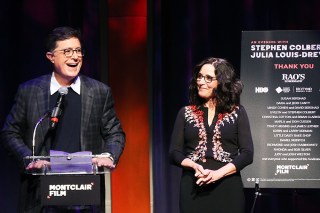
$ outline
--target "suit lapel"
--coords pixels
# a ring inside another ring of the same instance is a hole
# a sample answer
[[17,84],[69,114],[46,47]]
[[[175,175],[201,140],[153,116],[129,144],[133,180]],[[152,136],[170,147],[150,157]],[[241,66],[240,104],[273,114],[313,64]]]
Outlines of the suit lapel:
[[[50,81],[51,75],[46,75],[40,82],[38,87],[37,96],[37,103],[38,109],[37,107],[38,116],[37,114],[39,120],[45,113],[49,111],[49,102],[50,94],[49,96]],[[48,140],[47,142],[46,139],[46,134],[48,133],[49,125],[48,119],[45,119],[39,126],[39,130],[37,130],[39,137],[37,137],[39,146],[35,146],[37,147],[36,153],[39,153],[40,151],[39,149],[42,147],[44,142],[45,142],[46,140],[46,147],[50,149],[51,144]]]
[[82,95],[81,102],[81,108],[82,106],[81,113],[81,132],[80,137],[81,145],[81,149],[84,150],[86,149],[85,144],[84,137],[84,133],[87,129],[87,128],[89,121],[90,116],[92,111],[92,107],[94,94],[93,90],[91,89],[92,87],[91,82],[86,78],[82,76],[80,76],[81,78],[81,97]]
[[[81,80],[81,130],[80,137],[81,149],[86,150],[84,138],[84,133],[87,129],[89,121],[92,111],[94,92],[92,89],[93,85],[86,77],[80,76]],[[38,114],[37,112],[38,119],[42,117],[49,109],[49,102],[50,96],[49,92],[50,84],[50,80],[51,76],[48,75],[40,81],[37,93],[37,107]],[[48,120],[44,120],[41,125],[40,124],[37,131],[38,139],[37,139],[39,146],[36,146],[36,152],[39,153],[39,148],[42,147],[43,143],[46,142],[45,146],[49,151],[51,146],[51,141],[46,138],[49,128],[49,124]]]

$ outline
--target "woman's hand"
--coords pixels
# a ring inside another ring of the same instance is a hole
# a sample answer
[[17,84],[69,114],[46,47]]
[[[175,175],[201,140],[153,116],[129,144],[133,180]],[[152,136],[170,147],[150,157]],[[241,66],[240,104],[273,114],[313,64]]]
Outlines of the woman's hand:
[[196,180],[196,184],[200,186],[206,184],[206,185],[212,183],[213,183],[222,178],[223,176],[220,175],[216,170],[212,170],[206,169],[205,171],[206,175],[201,177],[198,177],[197,182]]
[[236,172],[236,170],[235,166],[231,163],[229,163],[217,170],[204,169],[203,166],[195,162],[188,158],[185,158],[181,163],[182,166],[187,167],[194,169],[195,173],[195,177],[197,178],[196,184],[200,186],[204,184],[208,184],[213,183],[216,181],[217,181],[227,175],[232,174]]
[[193,168],[195,171],[195,177],[200,178],[204,177],[208,175],[208,171],[204,169],[202,165],[196,164],[195,164]]
[[199,179],[196,182],[196,184],[200,186],[204,184],[208,184],[213,183],[219,180],[224,177],[235,173],[236,172],[236,168],[234,164],[230,163],[229,163],[217,170],[213,170],[205,169],[203,173],[201,173],[205,175],[196,177]]

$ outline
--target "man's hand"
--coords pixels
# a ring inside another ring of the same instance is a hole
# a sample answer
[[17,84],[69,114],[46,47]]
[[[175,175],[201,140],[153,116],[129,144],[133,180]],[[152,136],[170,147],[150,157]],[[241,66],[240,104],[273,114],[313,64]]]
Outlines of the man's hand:
[[97,158],[92,158],[92,163],[97,165],[99,167],[105,167],[110,169],[114,169],[115,167],[115,165],[114,165],[112,160],[110,158],[106,157],[95,157]]
[[45,160],[35,160],[37,161],[33,161],[30,163],[29,164],[26,168],[26,170],[38,169],[42,169],[46,164],[46,166],[50,165],[50,162],[49,162]]

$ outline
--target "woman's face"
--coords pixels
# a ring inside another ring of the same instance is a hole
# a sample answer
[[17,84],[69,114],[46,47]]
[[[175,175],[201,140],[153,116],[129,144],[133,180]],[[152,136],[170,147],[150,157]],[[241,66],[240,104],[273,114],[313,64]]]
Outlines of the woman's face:
[[216,80],[215,69],[213,65],[209,64],[206,64],[202,66],[197,77],[197,80],[198,94],[200,97],[205,99],[208,100],[211,98],[213,98],[213,91],[216,90],[216,89],[218,85],[218,81]]

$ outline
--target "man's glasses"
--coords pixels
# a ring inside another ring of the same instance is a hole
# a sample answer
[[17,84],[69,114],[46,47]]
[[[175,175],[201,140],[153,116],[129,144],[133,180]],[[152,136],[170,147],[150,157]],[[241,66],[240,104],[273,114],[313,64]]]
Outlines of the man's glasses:
[[69,49],[56,50],[51,53],[53,53],[57,51],[59,51],[63,52],[63,54],[67,57],[72,57],[74,53],[76,53],[78,57],[83,57],[84,55],[84,51],[80,48],[75,49],[67,48]]
[[201,81],[201,79],[204,79],[206,83],[210,83],[214,80],[216,80],[216,78],[208,75],[205,75],[205,76],[200,73],[199,73],[197,77],[197,81]]

